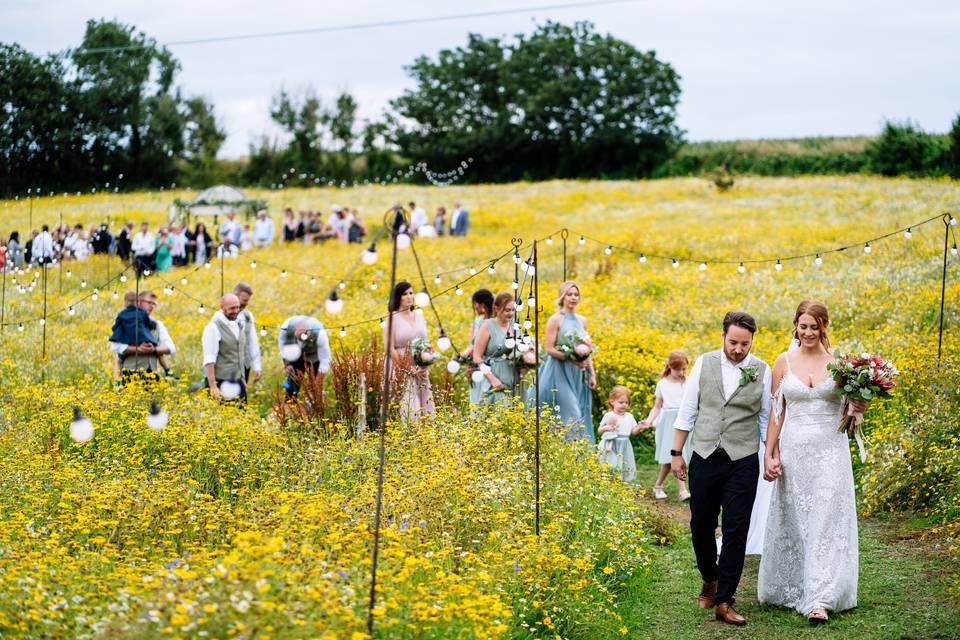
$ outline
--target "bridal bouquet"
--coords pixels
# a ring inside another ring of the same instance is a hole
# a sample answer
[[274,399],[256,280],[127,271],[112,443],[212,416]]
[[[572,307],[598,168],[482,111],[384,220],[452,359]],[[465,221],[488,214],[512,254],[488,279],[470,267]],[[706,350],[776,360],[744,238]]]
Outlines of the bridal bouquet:
[[423,338],[417,338],[411,341],[410,346],[413,362],[418,366],[423,367],[427,367],[434,363],[438,359],[438,355],[434,350],[429,341]]
[[597,351],[597,347],[592,341],[589,335],[583,331],[577,331],[568,333],[558,337],[556,343],[556,349],[564,353],[568,359],[581,362],[586,360]]
[[862,428],[863,414],[855,410],[849,400],[871,400],[875,398],[888,398],[892,389],[896,387],[895,377],[900,373],[892,363],[875,354],[841,354],[838,349],[834,354],[837,363],[826,366],[836,384],[835,393],[845,398],[843,414],[838,431],[852,435],[856,438],[861,450],[861,458],[864,458],[862,442],[863,434]]

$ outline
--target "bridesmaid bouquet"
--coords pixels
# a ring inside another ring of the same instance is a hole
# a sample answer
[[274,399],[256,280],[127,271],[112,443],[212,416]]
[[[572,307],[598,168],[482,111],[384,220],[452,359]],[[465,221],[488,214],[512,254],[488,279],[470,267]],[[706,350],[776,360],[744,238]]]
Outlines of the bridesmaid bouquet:
[[838,431],[855,437],[861,450],[861,459],[865,458],[862,445],[863,433],[862,428],[863,414],[855,410],[849,400],[871,400],[875,398],[888,398],[892,389],[896,387],[895,377],[900,373],[892,363],[875,354],[862,353],[858,356],[853,354],[841,354],[838,349],[834,353],[837,362],[826,366],[836,384],[835,392],[846,400]]
[[465,350],[457,354],[452,358],[462,366],[470,367],[474,366],[473,355],[473,347],[472,345]]
[[434,363],[439,358],[428,340],[423,338],[417,338],[411,341],[410,346],[413,362],[418,366],[423,367],[427,367]]
[[567,359],[581,362],[586,360],[597,351],[597,347],[586,332],[579,331],[565,334],[557,338],[556,345],[556,349],[564,353]]

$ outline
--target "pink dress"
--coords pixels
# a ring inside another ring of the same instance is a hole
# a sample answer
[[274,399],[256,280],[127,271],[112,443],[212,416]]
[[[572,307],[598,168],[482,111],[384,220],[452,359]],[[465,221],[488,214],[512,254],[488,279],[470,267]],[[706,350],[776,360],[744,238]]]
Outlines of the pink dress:
[[[422,378],[403,371],[394,371],[394,379],[400,382],[403,386],[403,394],[401,399],[400,414],[402,419],[413,418],[434,413],[434,406],[429,379],[426,375]],[[393,346],[402,357],[406,355],[410,344],[414,339],[419,338],[427,339],[427,327],[424,319],[421,314],[414,313],[415,322],[411,324],[402,314],[396,313],[393,318]],[[384,329],[385,336],[388,324]]]

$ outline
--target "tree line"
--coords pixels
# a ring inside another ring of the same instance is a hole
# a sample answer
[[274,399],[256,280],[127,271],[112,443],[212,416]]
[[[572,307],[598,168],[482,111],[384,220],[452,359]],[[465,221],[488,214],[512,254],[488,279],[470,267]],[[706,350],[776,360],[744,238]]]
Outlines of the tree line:
[[264,135],[250,144],[246,157],[235,161],[216,158],[227,136],[207,98],[187,95],[176,82],[181,65],[168,49],[134,27],[112,20],[89,20],[80,46],[40,57],[17,44],[0,43],[0,195],[31,191],[74,191],[110,183],[113,188],[154,188],[172,184],[200,187],[219,182],[264,186],[359,182],[399,176],[410,163],[426,162],[435,172],[455,168],[466,158],[474,158],[464,180],[475,182],[589,177],[628,178],[699,174],[724,166],[734,171],[767,174],[875,172],[885,175],[960,176],[960,116],[947,136],[927,134],[911,123],[887,123],[881,135],[862,149],[805,153],[754,153],[726,146],[686,145],[676,121],[681,78],[669,63],[610,35],[598,33],[589,22],[540,24],[533,32],[504,39],[471,34],[463,46],[442,50],[434,57],[420,56],[404,68],[416,84],[392,101],[380,117],[359,121],[357,100],[346,91],[326,105],[312,88],[279,91],[271,100],[270,117],[285,133],[280,139]]

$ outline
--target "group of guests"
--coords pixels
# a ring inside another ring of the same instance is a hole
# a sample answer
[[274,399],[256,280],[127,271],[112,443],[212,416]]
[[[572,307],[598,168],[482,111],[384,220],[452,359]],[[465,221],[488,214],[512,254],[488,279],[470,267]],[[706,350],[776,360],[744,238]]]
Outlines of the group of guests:
[[284,243],[303,242],[309,244],[332,240],[351,243],[361,243],[368,233],[366,225],[355,208],[351,209],[334,204],[329,215],[325,217],[323,213],[310,210],[302,210],[297,214],[290,208],[285,209],[282,227],[282,238]]
[[426,210],[421,206],[417,205],[415,201],[408,202],[410,220],[408,226],[409,232],[419,237],[454,236],[466,236],[469,229],[469,212],[460,200],[455,200],[453,210],[448,214],[446,207],[442,205],[438,206],[431,221]]
[[38,266],[66,260],[84,260],[91,254],[102,254],[109,253],[113,245],[113,237],[104,223],[94,230],[85,230],[82,224],[69,225],[63,224],[51,228],[47,224],[38,229],[33,229],[29,239],[21,238],[20,231],[14,231],[6,238],[0,238],[0,270],[9,270],[20,269],[26,266]]

